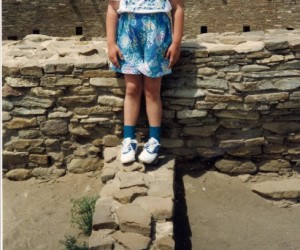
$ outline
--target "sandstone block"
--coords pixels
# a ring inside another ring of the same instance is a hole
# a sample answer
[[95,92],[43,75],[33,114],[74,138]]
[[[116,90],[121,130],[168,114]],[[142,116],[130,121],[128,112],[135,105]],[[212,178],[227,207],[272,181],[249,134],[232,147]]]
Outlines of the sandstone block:
[[284,49],[289,48],[289,44],[287,40],[278,38],[273,38],[275,39],[266,40],[265,43],[265,48],[270,51]]
[[117,175],[121,183],[120,188],[127,188],[135,186],[139,186],[144,187],[146,186],[145,181],[144,179],[145,175],[144,173],[136,172],[119,172]]
[[119,97],[104,95],[102,95],[98,97],[98,101],[96,101],[100,104],[114,107],[123,107],[123,105],[124,99],[123,99]]
[[119,169],[118,162],[115,161],[111,163],[104,162],[104,164],[101,175],[101,179],[103,183],[105,183],[110,180],[114,178],[115,174],[117,173]]
[[234,50],[238,53],[246,53],[257,52],[261,51],[264,47],[264,42],[258,41],[247,41],[247,42],[240,44],[234,47]]
[[44,66],[44,69],[45,73],[65,73],[69,74],[72,73],[74,67],[73,63],[60,63],[59,61],[55,62],[52,61],[48,63]]
[[11,180],[18,181],[26,180],[32,177],[31,172],[31,170],[25,169],[15,169],[11,170],[7,173],[5,175],[7,178]]
[[20,70],[21,74],[23,75],[30,76],[39,77],[43,76],[43,69],[41,67],[34,65],[30,66],[21,67]]
[[173,235],[173,222],[171,221],[167,221],[165,222],[156,222],[155,227],[155,233],[156,231],[155,238],[157,239],[162,238],[168,236],[172,237]]
[[225,150],[228,154],[239,157],[247,157],[251,156],[260,155],[262,153],[262,149],[261,146],[252,146],[248,147],[246,146],[242,146],[240,147],[227,149]]
[[147,190],[149,190],[145,187],[133,186],[133,187],[121,189],[119,191],[115,192],[113,197],[118,201],[123,204],[129,203],[133,201],[136,197],[142,196],[146,196],[147,194]]
[[96,105],[98,106],[86,107],[79,107],[74,109],[74,112],[79,115],[111,115],[113,114],[112,107],[104,106]]
[[84,159],[79,158],[75,158],[71,160],[71,161],[67,166],[68,171],[72,173],[83,173],[100,169],[101,165],[99,158],[92,157],[94,158],[82,158]]
[[241,97],[237,95],[225,95],[211,94],[207,94],[205,97],[205,101],[208,102],[218,103],[225,102],[241,102],[243,101]]
[[205,93],[203,90],[195,88],[192,88],[188,89],[168,89],[162,92],[162,96],[167,97],[184,98],[193,98],[200,97],[205,95]]
[[38,79],[32,78],[33,79],[27,78],[22,78],[6,77],[5,80],[8,86],[18,88],[18,87],[22,88],[26,88],[35,87],[39,85],[39,83]]
[[39,97],[45,97],[58,96],[62,95],[62,90],[56,89],[55,90],[51,89],[52,90],[48,89],[45,89],[41,87],[34,87],[36,88],[32,88],[31,91],[32,94]]
[[84,96],[82,95],[80,96],[74,96],[60,97],[58,101],[60,105],[70,107],[77,106],[86,105],[94,103],[96,99],[96,95],[88,95]]
[[291,78],[287,77],[288,78],[281,79],[273,83],[274,87],[280,90],[286,91],[290,90],[294,90],[300,87],[300,77]]
[[153,250],[174,250],[175,248],[175,243],[172,237],[163,237],[155,240]]
[[152,182],[149,188],[148,193],[149,196],[155,196],[159,197],[168,198],[166,197],[174,198],[173,184],[172,181],[174,180],[169,180],[171,181],[156,181]]
[[251,188],[253,192],[255,192],[263,196],[276,199],[290,199],[299,198],[300,196],[300,179],[285,179],[287,180],[273,181],[267,181],[259,183],[254,184]]
[[46,155],[34,154],[30,154],[29,157],[29,161],[35,163],[39,165],[48,165],[48,156]]
[[33,169],[31,175],[39,179],[54,179],[62,176],[65,175],[65,169],[58,169],[55,167],[46,168],[44,167],[37,167]]
[[14,104],[11,102],[6,100],[2,100],[2,110],[5,111],[10,111],[14,108]]
[[118,228],[118,225],[113,216],[110,205],[105,205],[97,203],[96,203],[95,207],[95,211],[93,215],[93,220],[92,224],[93,230],[108,229],[112,229],[114,230]]
[[278,134],[287,134],[292,132],[296,132],[300,130],[300,124],[296,122],[267,122],[269,123],[264,123],[263,126],[264,129],[274,132]]
[[288,99],[289,97],[289,93],[287,92],[283,92],[279,93],[271,93],[265,94],[249,95],[245,97],[245,102],[247,103],[264,102],[283,101],[284,101]]
[[197,147],[196,150],[199,156],[206,158],[211,158],[224,155],[224,151],[219,148],[213,148],[201,147]]
[[98,249],[105,250],[112,250],[114,245],[115,240],[114,239],[112,236],[114,231],[109,229],[105,229],[96,231],[93,230],[91,235],[89,239],[89,250],[100,250]]
[[106,147],[104,150],[103,154],[104,160],[104,161],[108,163],[114,161],[116,159],[120,149],[117,147]]
[[198,109],[191,110],[185,109],[187,110],[182,110],[177,112],[177,118],[180,119],[190,118],[197,117],[203,117],[207,116],[207,111],[203,110],[196,110]]
[[216,112],[215,115],[216,117],[223,118],[239,119],[248,120],[258,120],[259,118],[259,114],[255,112],[239,111],[233,112],[235,111],[231,111],[223,110],[225,111]]
[[259,171],[268,172],[278,172],[282,169],[284,168],[286,169],[290,169],[292,168],[290,163],[288,161],[281,159],[277,159],[275,160],[271,160],[260,162],[258,165]]
[[48,135],[64,135],[68,133],[68,126],[67,121],[63,120],[49,120],[44,122],[43,121],[40,125],[40,128],[43,134]]
[[[3,151],[2,155],[3,157],[3,168],[5,169],[24,168],[27,166],[28,162],[28,153],[26,152],[17,152]],[[14,173],[13,171],[12,173]]]
[[114,235],[114,237],[124,248],[122,249],[139,250],[144,250],[149,249],[150,243],[150,238],[142,235],[138,233],[126,232],[117,231]]
[[114,179],[107,182],[105,186],[104,185],[100,192],[100,197],[107,198],[109,197],[112,198],[116,192],[120,191],[120,182],[118,178],[114,178]]
[[36,118],[27,119],[25,118],[14,118],[8,122],[4,123],[4,127],[8,128],[9,129],[21,129],[26,128],[33,127],[37,126],[37,122]]
[[100,77],[90,78],[90,85],[98,87],[125,87],[125,84],[124,79],[118,78],[108,78]]
[[12,117],[9,112],[4,112],[6,111],[2,112],[2,121],[6,122],[7,121],[11,120],[12,118]]
[[70,111],[68,112],[62,112],[58,111],[56,112],[52,112],[48,114],[48,118],[50,119],[63,118],[68,118],[72,116],[73,114],[74,113]]
[[44,115],[46,113],[46,109],[32,109],[20,108],[16,108],[10,112],[14,116],[22,116],[39,115]]
[[172,218],[173,216],[173,202],[172,198],[166,198],[150,196],[147,196],[143,197],[139,197],[134,200],[133,203],[134,204],[139,206],[152,214],[153,218],[157,220],[168,219]]
[[23,96],[25,97],[13,98],[12,99],[12,100],[15,106],[20,106],[30,108],[49,108],[53,105],[54,101],[53,99],[43,98],[36,97],[32,96]]
[[257,167],[256,166],[253,162],[249,161],[240,161],[221,159],[223,160],[220,160],[215,163],[215,167],[219,170],[224,173],[233,174],[251,174],[256,172],[257,171]]
[[116,210],[116,214],[118,218],[120,228],[122,232],[128,232],[139,233],[145,236],[150,236],[151,230],[151,215],[148,211],[137,205],[133,204],[126,204]]
[[247,72],[255,72],[269,70],[270,68],[271,67],[260,65],[255,64],[251,65],[246,65],[242,67],[242,71]]

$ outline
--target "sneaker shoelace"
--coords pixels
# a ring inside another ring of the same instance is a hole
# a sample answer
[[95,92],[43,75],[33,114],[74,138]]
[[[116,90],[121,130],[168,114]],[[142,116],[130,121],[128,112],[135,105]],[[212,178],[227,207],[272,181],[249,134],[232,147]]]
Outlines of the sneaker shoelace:
[[125,153],[123,154],[130,152],[132,150],[133,150],[131,143],[131,141],[129,140],[124,140],[122,143],[122,153]]
[[158,147],[160,144],[157,143],[157,141],[151,138],[145,145],[145,147],[149,153],[157,153]]

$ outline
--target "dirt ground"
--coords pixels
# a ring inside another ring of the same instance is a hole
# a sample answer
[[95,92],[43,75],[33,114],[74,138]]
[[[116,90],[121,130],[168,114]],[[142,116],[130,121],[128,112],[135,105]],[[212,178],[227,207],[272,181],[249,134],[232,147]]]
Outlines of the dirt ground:
[[[175,233],[177,250],[300,250],[300,207],[282,208],[274,206],[256,194],[251,192],[248,183],[243,183],[239,177],[232,177],[212,171],[204,172],[176,176],[177,193],[181,193],[181,197],[176,196]],[[99,194],[101,183],[98,172],[94,174],[68,175],[52,181],[44,182],[35,179],[19,182],[14,182],[3,179],[4,250],[60,250],[65,248],[58,242],[66,235],[77,235],[79,230],[71,227],[69,214],[71,206],[70,199]]]
[[63,245],[58,242],[65,239],[65,235],[78,235],[79,231],[76,227],[72,227],[70,220],[70,210],[72,206],[71,199],[77,199],[86,196],[93,196],[98,195],[102,185],[99,172],[91,174],[69,174],[58,179],[46,182],[32,178],[31,180],[15,182],[4,179],[2,183],[3,189],[3,250],[59,250],[64,249]]
[[300,207],[296,206],[291,208],[280,208],[272,204],[250,190],[249,186],[252,183],[243,183],[239,177],[232,177],[212,171],[190,175],[186,174],[183,177],[183,184],[186,202],[186,214],[185,221],[186,229],[183,234],[186,236],[185,243],[181,244],[177,249],[210,250],[300,250]]

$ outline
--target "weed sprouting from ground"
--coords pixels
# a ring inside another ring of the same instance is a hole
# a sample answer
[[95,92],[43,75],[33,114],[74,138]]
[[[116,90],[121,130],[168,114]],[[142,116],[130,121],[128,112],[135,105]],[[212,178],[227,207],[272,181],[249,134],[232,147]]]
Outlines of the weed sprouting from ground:
[[60,243],[64,245],[66,250],[88,250],[89,248],[86,242],[84,242],[82,246],[77,244],[77,241],[75,237],[73,236],[67,235],[66,237],[65,235],[65,240],[60,242]]
[[[97,196],[93,196],[95,197],[84,197],[77,199],[73,199],[71,200],[72,204],[72,207],[70,212],[71,218],[71,222],[73,225],[76,224],[82,233],[86,236],[90,236],[92,232],[92,225],[93,215],[95,210],[95,206],[96,202],[99,197]],[[89,249],[88,245],[85,241],[82,246],[77,243],[77,239],[75,236],[67,235],[66,234],[65,239],[65,240],[59,242],[65,246],[65,250],[87,250]]]
[[71,223],[73,224],[77,224],[79,228],[84,234],[84,235],[88,236],[91,234],[92,230],[92,221],[95,208],[95,204],[98,198],[97,196],[95,197],[84,197],[77,199],[72,199],[71,201],[73,205],[72,209],[71,210]]

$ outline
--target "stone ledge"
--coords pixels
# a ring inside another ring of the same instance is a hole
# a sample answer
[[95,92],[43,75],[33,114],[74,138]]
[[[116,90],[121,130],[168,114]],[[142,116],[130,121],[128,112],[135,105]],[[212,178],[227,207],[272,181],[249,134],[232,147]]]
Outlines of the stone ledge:
[[[100,192],[100,197],[97,201],[95,211],[93,218],[93,231],[89,243],[90,249],[114,249],[119,247],[126,249],[160,249],[161,244],[164,249],[175,250],[175,243],[173,237],[173,226],[174,194],[173,187],[174,183],[175,157],[168,155],[161,155],[157,164],[144,166],[144,165],[136,162],[127,166],[123,166],[117,158],[109,159],[109,163],[105,163],[101,177],[102,180],[105,184]],[[110,151],[118,151],[118,147],[114,147]]]

